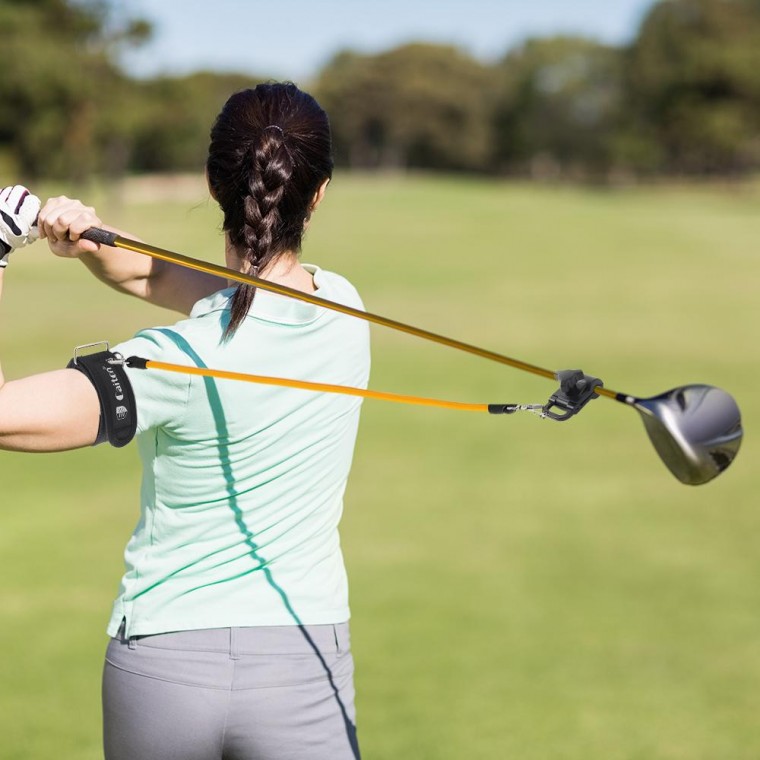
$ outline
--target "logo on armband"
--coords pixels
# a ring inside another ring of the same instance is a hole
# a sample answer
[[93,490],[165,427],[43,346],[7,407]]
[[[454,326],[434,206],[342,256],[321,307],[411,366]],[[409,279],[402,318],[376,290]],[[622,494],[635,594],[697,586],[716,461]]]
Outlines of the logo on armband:
[[123,406],[116,406],[115,413],[118,421],[123,421],[128,415],[128,409]]
[[117,401],[121,401],[124,399],[123,390],[114,370],[109,367],[104,367],[109,376],[113,386],[116,391],[116,395],[115,397]]

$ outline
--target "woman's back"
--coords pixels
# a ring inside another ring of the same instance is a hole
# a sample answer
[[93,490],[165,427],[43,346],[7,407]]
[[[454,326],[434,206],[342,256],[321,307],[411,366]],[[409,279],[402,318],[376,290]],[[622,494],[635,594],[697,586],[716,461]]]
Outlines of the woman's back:
[[[126,552],[127,569],[108,629],[113,636],[126,618],[127,636],[208,627],[331,623],[348,619],[347,588],[337,529],[356,436],[360,402],[355,399],[309,391],[136,369],[129,372],[138,401],[138,444],[144,467],[140,521]],[[115,349],[124,355],[260,375],[366,387],[369,370],[368,328],[365,322],[260,290],[250,311],[230,340],[224,340],[232,288],[200,300],[189,318],[173,326],[149,329]],[[363,309],[356,290],[340,276],[312,268],[317,295]]]

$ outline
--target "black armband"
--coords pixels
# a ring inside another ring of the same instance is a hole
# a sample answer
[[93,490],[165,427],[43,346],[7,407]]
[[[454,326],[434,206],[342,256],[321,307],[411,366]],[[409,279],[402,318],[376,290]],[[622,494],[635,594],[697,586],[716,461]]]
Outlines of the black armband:
[[100,403],[100,420],[95,446],[107,441],[114,447],[122,447],[128,444],[136,434],[137,422],[136,403],[132,387],[126,372],[123,358],[107,349],[107,350],[87,355],[78,355],[76,351],[74,358],[68,363],[67,368],[75,369],[86,375],[96,390]]

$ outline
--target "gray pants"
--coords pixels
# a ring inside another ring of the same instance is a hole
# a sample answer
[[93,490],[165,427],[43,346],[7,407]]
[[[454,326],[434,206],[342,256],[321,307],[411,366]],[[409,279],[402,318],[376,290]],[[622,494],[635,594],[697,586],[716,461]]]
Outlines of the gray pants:
[[125,639],[122,634],[108,644],[103,680],[104,747],[106,760],[358,760],[360,756],[356,737],[352,659],[348,624],[334,625],[217,629],[171,633]]

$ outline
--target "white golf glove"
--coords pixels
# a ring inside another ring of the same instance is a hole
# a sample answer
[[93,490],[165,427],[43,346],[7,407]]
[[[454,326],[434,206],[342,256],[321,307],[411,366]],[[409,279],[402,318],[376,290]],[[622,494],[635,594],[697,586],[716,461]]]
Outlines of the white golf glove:
[[38,239],[37,219],[40,209],[40,200],[32,194],[23,186],[17,185],[0,189],[0,268],[6,267],[11,253],[15,250],[31,243]]

